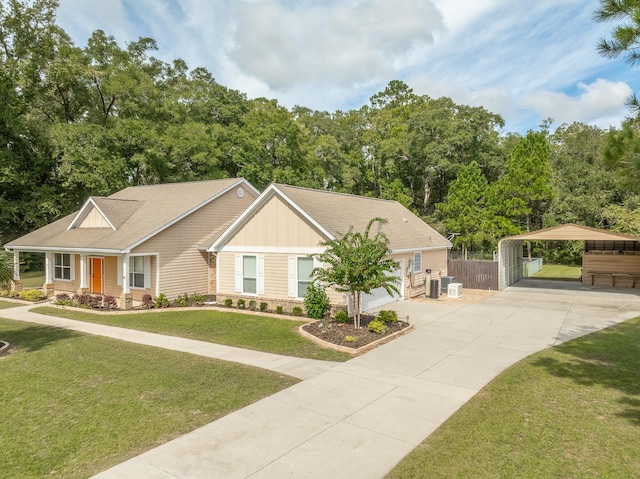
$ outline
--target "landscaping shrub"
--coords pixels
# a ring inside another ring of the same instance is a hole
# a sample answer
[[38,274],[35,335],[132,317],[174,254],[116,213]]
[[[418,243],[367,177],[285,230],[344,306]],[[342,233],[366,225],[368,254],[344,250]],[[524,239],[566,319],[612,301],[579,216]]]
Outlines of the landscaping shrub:
[[334,316],[334,321],[338,323],[348,323],[350,318],[348,313],[347,310],[342,309],[337,311]]
[[154,304],[153,297],[149,294],[147,293],[142,296],[142,307],[146,309],[149,309],[153,308]]
[[253,311],[257,310],[256,309],[256,301],[254,300],[250,300],[249,303],[249,309]]
[[58,305],[67,306],[74,306],[74,302],[70,296],[66,293],[60,293],[55,296],[55,299],[54,304]]
[[329,299],[324,288],[320,285],[314,284],[309,285],[304,300],[304,304],[309,318],[319,320],[324,318],[330,306]]
[[200,306],[206,301],[206,297],[202,295],[196,294],[198,293],[194,293],[190,296],[189,300],[189,304],[193,306]]
[[238,299],[237,304],[239,309],[244,309],[245,307],[246,302],[245,299]]
[[102,306],[102,302],[103,300],[102,296],[97,296],[87,295],[89,296],[88,305],[90,308],[94,308],[94,309],[103,307]]
[[303,311],[301,307],[299,306],[294,306],[292,310],[293,315],[296,316],[302,316]]
[[75,306],[83,308],[89,308],[93,307],[93,303],[94,299],[90,294],[74,294],[72,298],[74,305]]
[[278,305],[276,308],[276,313],[279,314],[283,314],[284,310],[282,305]]
[[353,336],[349,335],[344,338],[344,340],[345,342],[354,343],[357,341],[357,340],[358,339]]
[[370,331],[378,334],[382,334],[387,331],[387,327],[384,322],[381,321],[377,319],[371,321],[367,326],[369,330]]
[[185,294],[177,297],[174,301],[175,305],[179,306],[180,307],[187,307],[189,304],[189,298],[187,293],[183,293]]
[[232,307],[233,303],[233,299],[229,298],[226,298],[224,301],[224,305],[227,307]]
[[164,293],[159,293],[161,294],[154,299],[154,304],[155,308],[166,308],[170,306],[170,303],[168,299]]
[[378,319],[384,323],[396,323],[398,320],[398,316],[396,311],[390,310],[383,310],[379,312],[379,314]]
[[260,302],[259,308],[261,312],[267,311],[268,303],[264,302]]
[[118,309],[118,303],[116,298],[112,296],[107,295],[102,298],[102,307],[107,310],[114,310]]
[[20,298],[25,300],[32,301],[39,301],[45,298],[41,290],[36,289],[32,289],[30,290],[25,290],[20,292],[19,295]]

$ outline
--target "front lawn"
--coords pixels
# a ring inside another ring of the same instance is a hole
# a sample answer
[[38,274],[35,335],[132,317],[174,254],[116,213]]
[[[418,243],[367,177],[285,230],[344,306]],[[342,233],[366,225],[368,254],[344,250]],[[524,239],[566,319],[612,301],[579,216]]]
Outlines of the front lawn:
[[297,329],[304,322],[300,321],[214,310],[205,310],[187,311],[176,309],[159,312],[149,312],[126,314],[102,315],[81,311],[48,307],[38,307],[30,311],[48,315],[133,329],[217,343],[237,347],[291,356],[314,359],[340,361],[345,361],[353,357],[349,354],[324,348],[298,334]]
[[0,309],[5,309],[15,307],[22,306],[25,304],[11,302],[9,301],[4,301],[0,300]]
[[538,353],[513,366],[493,381],[455,414],[398,465],[387,478],[509,478],[568,478],[577,479],[638,477],[640,469],[640,317],[613,327]]
[[20,277],[23,288],[42,288],[45,281],[45,271],[28,271],[26,272],[21,272]]
[[0,436],[0,476],[10,478],[39,478],[43,477],[80,478],[88,477],[298,382],[293,378],[256,368],[101,337],[86,335],[62,329],[0,319],[0,338],[18,347],[13,353],[0,358],[0,404],[2,432]]

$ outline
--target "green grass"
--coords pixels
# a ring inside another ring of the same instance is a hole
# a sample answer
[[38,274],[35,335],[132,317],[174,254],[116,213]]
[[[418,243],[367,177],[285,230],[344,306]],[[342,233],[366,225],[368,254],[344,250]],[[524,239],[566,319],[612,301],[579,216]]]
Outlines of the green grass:
[[0,309],[5,309],[14,307],[23,306],[23,304],[0,300]]
[[568,478],[577,479],[638,477],[640,464],[640,317],[624,323],[534,355],[515,365],[494,380],[400,463],[387,478]]
[[298,382],[293,378],[256,368],[100,337],[86,335],[62,329],[0,319],[0,338],[18,347],[14,352],[0,359],[0,414],[2,429],[0,436],[0,476],[10,478],[81,478],[90,476]]
[[284,355],[322,360],[345,361],[353,357],[349,354],[322,347],[298,334],[296,329],[305,322],[283,319],[212,310],[188,311],[174,310],[117,315],[99,315],[94,313],[47,307],[37,307],[31,311],[49,315],[104,324],[210,342]]
[[573,266],[561,265],[545,264],[540,271],[534,274],[531,278],[538,279],[572,280],[578,280],[581,278],[582,270],[581,266]]
[[29,271],[27,272],[21,272],[20,277],[22,284],[23,288],[42,288],[45,281],[45,275],[44,271]]

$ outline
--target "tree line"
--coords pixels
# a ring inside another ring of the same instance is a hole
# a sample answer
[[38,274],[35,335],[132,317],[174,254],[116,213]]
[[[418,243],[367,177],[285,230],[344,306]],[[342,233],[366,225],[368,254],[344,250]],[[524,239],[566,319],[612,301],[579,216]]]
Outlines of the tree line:
[[56,22],[57,0],[0,1],[0,241],[2,244],[76,210],[91,195],[109,195],[127,186],[243,176],[261,190],[273,181],[288,184],[397,200],[445,234],[456,233],[455,247],[492,251],[501,237],[568,221],[640,234],[639,162],[640,133],[635,122],[627,122],[619,129],[606,130],[580,123],[563,124],[550,133],[550,121],[525,135],[504,132],[504,119],[484,108],[456,104],[450,99],[415,94],[409,86],[396,79],[359,109],[331,112],[317,111],[301,106],[287,108],[270,98],[248,99],[246,94],[220,85],[206,68],[190,69],[182,59],[167,63],[152,56],[157,49],[155,40],[145,37],[121,47],[114,37],[98,29],[83,46],[77,46]]

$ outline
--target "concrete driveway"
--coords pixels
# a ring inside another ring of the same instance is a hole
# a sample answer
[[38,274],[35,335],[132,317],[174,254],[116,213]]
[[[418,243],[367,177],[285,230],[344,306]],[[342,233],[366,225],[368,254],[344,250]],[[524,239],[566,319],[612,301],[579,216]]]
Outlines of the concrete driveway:
[[451,300],[424,302],[404,301],[385,307],[396,309],[401,316],[409,316],[416,330],[353,360],[336,366],[296,385],[95,476],[103,479],[127,477],[152,478],[379,478],[386,473],[488,382],[510,365],[539,350],[640,315],[640,299],[636,292],[588,290],[577,285],[524,281],[477,304],[456,303]]

